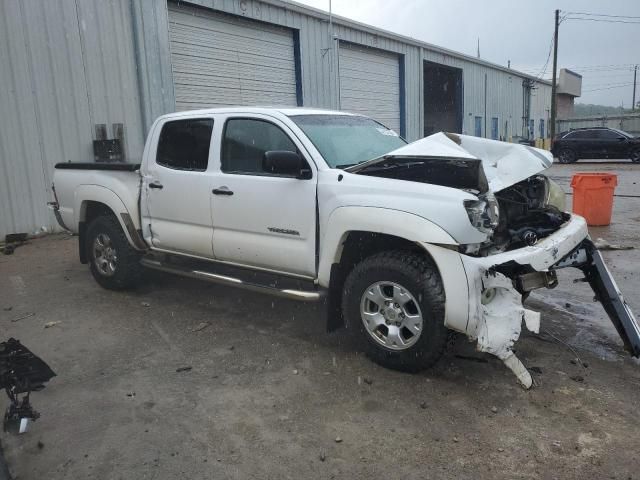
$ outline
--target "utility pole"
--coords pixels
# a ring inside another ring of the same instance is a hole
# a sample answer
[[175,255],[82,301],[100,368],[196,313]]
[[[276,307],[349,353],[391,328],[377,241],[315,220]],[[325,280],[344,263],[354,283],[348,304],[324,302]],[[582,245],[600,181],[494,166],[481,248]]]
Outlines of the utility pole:
[[633,111],[635,110],[636,98],[636,81],[638,65],[635,65],[634,70],[633,90],[632,110]]
[[556,126],[556,98],[557,82],[556,78],[557,74],[557,63],[558,41],[559,17],[559,11],[557,8],[555,11],[555,26],[554,41],[553,64],[552,92],[551,107],[551,118],[550,133],[551,140],[552,142],[555,136]]

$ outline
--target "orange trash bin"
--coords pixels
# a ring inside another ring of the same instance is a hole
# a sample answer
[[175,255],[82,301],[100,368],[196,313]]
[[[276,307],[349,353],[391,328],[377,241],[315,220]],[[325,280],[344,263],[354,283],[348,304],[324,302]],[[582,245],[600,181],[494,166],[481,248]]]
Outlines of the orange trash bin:
[[611,221],[614,191],[617,184],[617,175],[605,173],[590,172],[588,173],[577,173],[573,175],[571,185],[573,192],[573,212],[584,217],[589,226],[602,226],[609,225]]

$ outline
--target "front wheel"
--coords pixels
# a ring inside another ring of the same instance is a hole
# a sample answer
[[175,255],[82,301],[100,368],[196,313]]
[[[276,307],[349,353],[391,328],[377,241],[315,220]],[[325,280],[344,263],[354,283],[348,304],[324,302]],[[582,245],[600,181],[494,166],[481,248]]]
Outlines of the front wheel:
[[634,163],[640,163],[640,148],[635,148],[637,149],[632,150],[630,156],[631,161]]
[[348,330],[366,353],[377,363],[388,368],[410,372],[415,372],[432,366],[442,355],[447,345],[449,334],[444,324],[445,296],[442,282],[435,266],[424,256],[404,251],[390,251],[371,256],[355,266],[346,279],[342,303],[342,308]]
[[560,163],[567,164],[576,162],[578,159],[575,151],[571,149],[567,148],[565,148],[559,151],[558,158],[560,162]]
[[137,284],[142,272],[142,267],[140,263],[140,253],[131,246],[116,218],[112,216],[100,216],[93,220],[88,227],[86,239],[87,256],[89,260],[90,270],[96,281],[104,288],[115,290],[121,290],[133,287]]

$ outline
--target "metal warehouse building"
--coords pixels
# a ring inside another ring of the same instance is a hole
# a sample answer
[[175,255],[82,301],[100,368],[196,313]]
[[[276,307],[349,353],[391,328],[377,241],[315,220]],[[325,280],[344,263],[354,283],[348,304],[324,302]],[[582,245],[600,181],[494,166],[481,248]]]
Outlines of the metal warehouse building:
[[333,16],[333,25],[325,12],[279,0],[197,0],[176,2],[161,0],[5,0],[0,5],[0,235],[55,228],[55,221],[45,205],[50,200],[53,165],[58,162],[109,159],[133,161],[141,157],[147,130],[158,115],[177,110],[226,105],[275,105],[323,107],[363,113],[379,120],[411,140],[442,130],[499,139],[546,137],[551,99],[551,84],[501,66],[342,18]]

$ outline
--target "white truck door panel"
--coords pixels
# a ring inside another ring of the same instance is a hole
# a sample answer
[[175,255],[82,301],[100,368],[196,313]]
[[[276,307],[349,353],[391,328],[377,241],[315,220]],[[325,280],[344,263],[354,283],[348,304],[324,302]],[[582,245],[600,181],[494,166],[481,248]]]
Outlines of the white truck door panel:
[[274,120],[254,117],[228,118],[221,132],[221,149],[216,152],[218,168],[213,176],[212,193],[213,246],[217,259],[315,277],[316,273],[316,196],[317,176],[312,162],[307,162],[313,178],[305,179],[274,175],[264,171],[262,165],[264,150],[285,150],[302,152],[303,147],[285,126]]
[[190,254],[209,258],[213,258],[210,200],[212,175],[209,160],[213,119],[199,117],[167,121],[157,127],[152,144],[156,146],[148,151],[147,168],[143,173],[142,204],[143,230],[146,240],[156,248],[164,250]]

